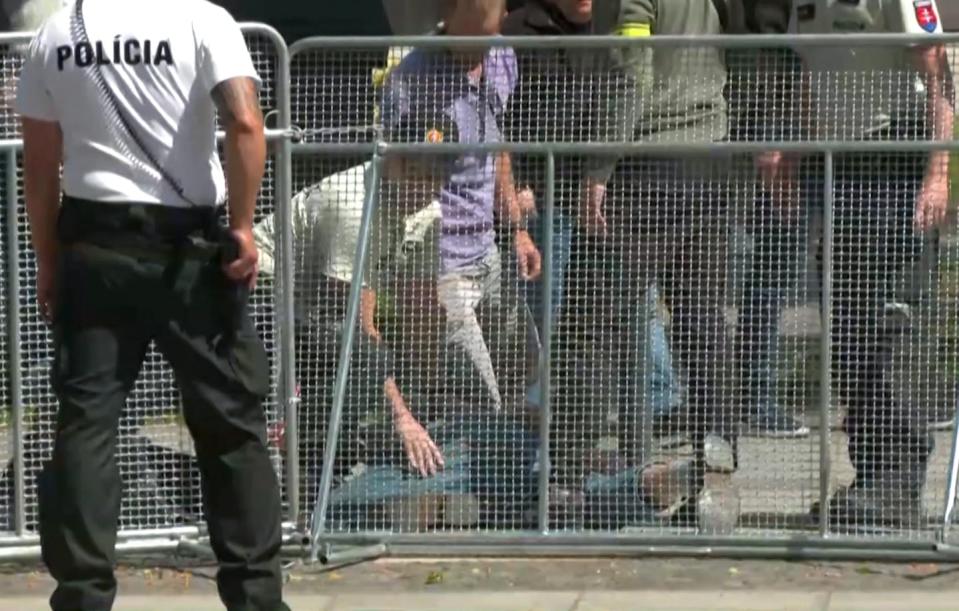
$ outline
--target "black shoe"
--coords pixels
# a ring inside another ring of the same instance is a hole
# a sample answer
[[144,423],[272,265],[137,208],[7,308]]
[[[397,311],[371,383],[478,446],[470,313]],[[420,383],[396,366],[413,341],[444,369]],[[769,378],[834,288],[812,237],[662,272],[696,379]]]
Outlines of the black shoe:
[[[923,515],[921,503],[921,483],[916,481],[908,482],[899,477],[885,476],[879,479],[837,490],[830,501],[828,518],[831,530],[838,533],[847,534],[879,533],[892,530],[897,531],[922,530],[926,525]],[[813,509],[814,517],[819,518],[820,509],[817,504]]]
[[802,438],[808,436],[810,432],[809,428],[798,419],[776,408],[745,418],[745,433],[748,435],[782,439]]

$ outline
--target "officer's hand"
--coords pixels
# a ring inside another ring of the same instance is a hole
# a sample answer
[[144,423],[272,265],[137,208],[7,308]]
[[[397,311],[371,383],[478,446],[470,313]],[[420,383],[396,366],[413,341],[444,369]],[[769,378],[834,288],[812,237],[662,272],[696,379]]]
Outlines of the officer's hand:
[[581,227],[588,235],[603,238],[607,237],[608,229],[605,217],[603,212],[606,189],[605,183],[589,180],[585,187],[580,207],[579,222]]
[[914,224],[916,230],[922,232],[927,231],[941,224],[945,219],[948,201],[948,175],[944,174],[940,177],[933,177],[924,181],[916,205]]
[[394,418],[394,424],[403,444],[404,449],[412,467],[416,471],[423,477],[433,476],[445,466],[443,456],[428,433],[416,419],[406,410]]
[[541,255],[534,243],[528,232],[524,230],[520,230],[515,235],[515,245],[518,264],[521,277],[528,282],[537,279],[541,273],[542,263]]
[[780,151],[765,151],[757,155],[754,160],[759,177],[763,185],[768,188],[773,187],[779,180],[780,174],[785,162],[785,155]]
[[760,153],[756,158],[755,162],[762,186],[769,194],[781,220],[789,221],[796,220],[800,206],[800,199],[798,173],[798,164],[795,156],[784,154],[778,151]]
[[258,251],[252,229],[231,229],[231,233],[238,246],[238,259],[224,266],[224,271],[228,278],[238,283],[246,283],[251,290],[255,288],[258,272]]

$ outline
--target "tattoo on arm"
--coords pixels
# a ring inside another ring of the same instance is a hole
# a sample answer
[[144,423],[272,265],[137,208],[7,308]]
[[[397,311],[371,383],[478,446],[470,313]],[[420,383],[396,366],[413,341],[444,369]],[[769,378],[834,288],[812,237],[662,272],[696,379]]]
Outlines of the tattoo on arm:
[[239,119],[253,117],[261,117],[262,115],[254,81],[246,77],[239,77],[226,80],[216,86],[211,93],[223,124],[230,125]]

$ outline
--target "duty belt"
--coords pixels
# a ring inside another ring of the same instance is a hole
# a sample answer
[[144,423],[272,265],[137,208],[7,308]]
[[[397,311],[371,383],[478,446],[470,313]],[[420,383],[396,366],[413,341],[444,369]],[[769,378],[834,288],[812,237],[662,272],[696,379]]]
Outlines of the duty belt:
[[172,257],[204,258],[227,254],[225,250],[232,241],[226,228],[220,221],[225,215],[224,207],[174,208],[154,204],[130,203],[108,203],[85,200],[64,196],[58,226],[59,237],[64,247],[74,249],[90,246],[117,252],[138,258],[167,260]]

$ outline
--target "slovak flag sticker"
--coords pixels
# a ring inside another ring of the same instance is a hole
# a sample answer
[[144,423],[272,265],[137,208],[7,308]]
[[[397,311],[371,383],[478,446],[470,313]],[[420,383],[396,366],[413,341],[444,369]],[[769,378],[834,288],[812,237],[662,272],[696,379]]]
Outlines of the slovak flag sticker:
[[938,29],[939,21],[932,0],[915,0],[914,3],[917,22],[924,30],[930,33],[934,33]]

